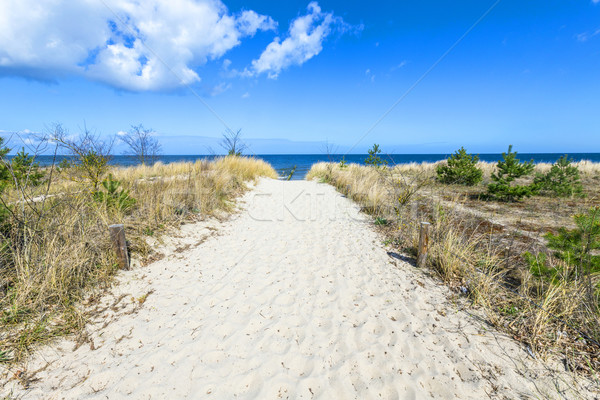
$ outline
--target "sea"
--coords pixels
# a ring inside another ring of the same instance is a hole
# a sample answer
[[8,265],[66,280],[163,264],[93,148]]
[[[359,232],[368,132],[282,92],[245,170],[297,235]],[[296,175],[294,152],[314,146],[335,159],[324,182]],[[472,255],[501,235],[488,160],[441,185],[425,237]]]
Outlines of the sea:
[[[283,179],[287,179],[293,170],[291,180],[303,180],[313,164],[320,162],[339,162],[343,158],[348,163],[354,163],[363,164],[368,154],[350,154],[346,155],[338,154],[333,155],[321,154],[287,154],[285,155],[253,155],[254,157],[262,159],[271,164]],[[387,160],[390,165],[410,163],[435,162],[447,159],[451,154],[391,154],[389,155],[381,155],[381,158]],[[517,157],[523,161],[532,160],[536,163],[553,163],[565,154],[559,153],[518,153]],[[209,160],[220,156],[210,155],[160,155],[157,160],[165,164],[169,163],[187,161],[193,162],[200,159],[205,159]],[[600,162],[600,153],[574,153],[567,156],[575,161],[588,160],[594,162]],[[123,166],[131,166],[137,163],[132,156],[116,155],[111,158],[111,164]],[[40,155],[35,158],[42,166],[49,166],[53,162],[58,163],[67,156],[57,156],[56,160],[52,156]],[[502,159],[502,154],[478,154],[481,161],[496,162]]]

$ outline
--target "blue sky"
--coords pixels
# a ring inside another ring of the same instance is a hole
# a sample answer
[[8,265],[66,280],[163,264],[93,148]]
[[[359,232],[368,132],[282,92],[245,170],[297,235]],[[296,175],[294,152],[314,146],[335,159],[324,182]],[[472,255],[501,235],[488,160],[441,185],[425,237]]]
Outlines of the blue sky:
[[319,153],[325,140],[337,145],[340,152],[363,152],[375,142],[391,153],[448,153],[463,145],[473,153],[503,152],[510,143],[520,152],[600,152],[600,2],[592,0],[500,1],[478,25],[369,133],[371,127],[496,1],[391,1],[387,2],[307,1],[149,0],[141,3],[127,0],[56,1],[51,5],[31,0],[7,0],[0,3],[0,130],[3,136],[45,131],[54,123],[61,123],[73,134],[85,124],[105,136],[114,135],[140,123],[155,130],[166,154],[204,154],[210,148],[219,153],[217,139],[226,128],[241,129],[253,153]]

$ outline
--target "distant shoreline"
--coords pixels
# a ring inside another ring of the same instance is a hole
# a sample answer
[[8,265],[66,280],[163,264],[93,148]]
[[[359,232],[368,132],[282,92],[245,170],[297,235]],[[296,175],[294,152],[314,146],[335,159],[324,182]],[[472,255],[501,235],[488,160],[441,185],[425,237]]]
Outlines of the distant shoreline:
[[[362,163],[369,154],[246,154],[247,156],[259,158],[269,162],[300,161],[310,161],[314,163],[322,161],[338,161],[343,158],[348,162]],[[583,161],[600,162],[600,152],[596,153],[519,153],[518,158],[525,160],[533,159],[535,163],[555,162],[560,157],[566,154],[575,161]],[[449,157],[452,153],[434,153],[430,154],[381,154],[383,158],[394,164],[418,163],[443,161]],[[195,161],[201,159],[211,159],[224,156],[219,155],[197,154],[199,155],[159,155],[157,161],[168,163],[186,161]],[[134,157],[126,155],[112,155],[110,164],[127,166],[138,164]],[[495,162],[503,158],[501,153],[484,153],[477,154],[482,162]],[[37,155],[36,160],[42,166],[52,165],[54,155]],[[70,157],[65,155],[57,155],[55,161],[59,162]],[[9,160],[14,155],[8,155]]]
[[[324,154],[267,154],[259,155],[247,154],[250,156],[262,159],[272,165],[280,176],[287,176],[294,167],[295,169],[292,179],[304,179],[313,164],[330,161],[338,163],[343,157],[347,163],[354,163],[363,164],[368,154],[334,154],[330,155]],[[451,154],[391,154],[382,156],[389,164],[432,163],[447,159]],[[211,159],[223,155],[160,155],[157,160],[165,164],[176,162],[193,162],[203,159]],[[518,153],[518,158],[525,160],[533,159],[534,163],[553,163],[566,153]],[[600,153],[567,153],[574,161],[588,161],[600,164]],[[119,166],[132,166],[137,164],[136,159],[130,156],[116,155],[112,157],[111,164]],[[479,154],[480,161],[494,163],[502,158],[501,153],[490,153],[486,154]],[[35,160],[42,166],[48,166],[52,164],[54,157],[50,155],[38,155]],[[58,163],[69,156],[57,156],[55,162]]]

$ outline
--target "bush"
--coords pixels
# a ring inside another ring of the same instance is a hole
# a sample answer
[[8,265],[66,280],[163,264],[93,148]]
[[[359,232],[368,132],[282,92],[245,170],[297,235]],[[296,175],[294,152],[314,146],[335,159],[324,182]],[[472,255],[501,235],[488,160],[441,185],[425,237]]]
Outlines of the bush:
[[105,204],[108,209],[115,209],[122,212],[130,211],[137,201],[129,195],[129,191],[122,188],[118,190],[121,184],[119,181],[114,179],[112,174],[110,174],[102,183],[103,188],[104,187],[105,191],[100,190],[93,193],[93,197],[97,202]]
[[368,151],[369,157],[365,160],[365,164],[367,165],[371,165],[377,167],[383,166],[388,164],[389,163],[385,160],[381,159],[382,158],[378,156],[381,152],[381,149],[380,149],[378,144],[374,144],[372,148]]
[[534,256],[529,253],[523,254],[533,275],[555,282],[559,279],[587,281],[590,298],[593,291],[591,277],[600,274],[600,256],[597,252],[600,248],[600,207],[594,207],[584,214],[578,214],[573,217],[577,227],[571,231],[565,228],[559,228],[557,235],[550,233],[544,235],[548,242],[547,247],[554,251],[554,256],[563,262],[557,267],[550,267],[547,258],[543,253]]
[[106,173],[108,172],[111,159],[111,150],[114,138],[106,142],[96,135],[85,128],[81,134],[74,138],[60,125],[56,125],[54,132],[51,136],[52,141],[56,142],[59,147],[67,151],[69,157],[62,160],[59,166],[60,171],[68,171],[69,178],[74,181],[84,184],[90,188],[92,193],[97,191]]
[[545,174],[537,173],[534,181],[538,189],[552,195],[560,197],[580,196],[582,195],[583,187],[580,181],[579,167],[572,165],[572,160],[569,160],[565,154],[565,156],[560,157],[558,161],[552,165],[551,169]]
[[30,186],[37,186],[41,184],[44,174],[40,169],[39,164],[34,162],[35,158],[26,153],[24,147],[20,152],[11,159],[10,167],[13,175],[13,184],[22,188]]
[[9,162],[6,158],[6,156],[10,150],[8,147],[3,147],[4,139],[0,137],[0,193],[4,192],[3,191],[10,182]]
[[478,184],[482,180],[483,172],[476,165],[479,160],[479,157],[468,154],[465,149],[462,147],[448,159],[446,164],[438,165],[436,171],[438,180],[443,183],[448,184],[457,184],[471,186]]
[[533,160],[525,163],[516,158],[517,152],[512,152],[512,145],[510,145],[507,153],[502,153],[503,159],[497,163],[497,171],[491,175],[492,181],[488,186],[488,192],[491,196],[503,201],[512,201],[519,200],[524,197],[529,197],[535,194],[537,190],[536,184],[528,185],[520,185],[514,184],[514,180],[527,176],[532,172],[534,168]]

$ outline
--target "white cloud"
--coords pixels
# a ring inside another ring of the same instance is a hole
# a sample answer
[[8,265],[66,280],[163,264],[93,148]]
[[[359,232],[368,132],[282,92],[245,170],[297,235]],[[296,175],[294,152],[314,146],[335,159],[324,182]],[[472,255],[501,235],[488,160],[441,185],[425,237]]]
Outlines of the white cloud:
[[277,27],[277,23],[267,16],[257,14],[257,13],[251,10],[249,11],[244,11],[238,19],[237,22],[239,31],[246,35],[252,36],[259,30],[275,30]]
[[292,21],[288,33],[288,37],[282,41],[279,37],[269,44],[260,57],[252,62],[251,70],[244,72],[250,76],[265,73],[271,78],[275,79],[282,70],[293,65],[301,65],[321,52],[323,41],[335,30],[344,33],[354,28],[359,30],[363,27],[355,28],[344,22],[342,18],[329,13],[322,12],[317,2],[311,2],[307,8],[307,14],[299,17]]
[[227,83],[223,82],[213,87],[211,91],[211,96],[216,96],[228,90],[232,87],[231,83]]
[[408,62],[407,60],[403,60],[398,64],[390,68],[390,71],[394,71],[398,69],[400,69],[404,67],[408,64]]
[[244,11],[236,15],[231,14],[221,0],[90,0],[82,1],[60,0],[47,1],[31,0],[9,0],[0,2],[0,75],[14,75],[45,79],[55,79],[64,75],[75,74],[99,81],[117,88],[135,91],[170,89],[201,81],[196,69],[211,60],[218,59],[241,42],[242,38],[254,35],[258,30],[275,30],[276,24],[271,18],[252,11]]
[[[585,42],[594,37],[600,34],[600,29],[598,29],[593,32],[584,32],[580,34],[576,35],[576,39],[581,42]],[[598,0],[599,1],[600,3],[600,0]]]
[[245,99],[250,97],[250,93],[249,92],[245,92],[241,97],[241,98]]

